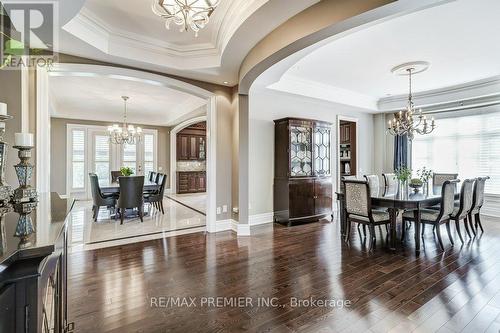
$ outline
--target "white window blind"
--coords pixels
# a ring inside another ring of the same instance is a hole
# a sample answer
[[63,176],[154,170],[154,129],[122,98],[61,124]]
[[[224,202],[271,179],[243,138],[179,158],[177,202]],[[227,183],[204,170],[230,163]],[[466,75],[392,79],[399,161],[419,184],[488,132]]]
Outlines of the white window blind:
[[431,168],[434,172],[443,173],[458,173],[460,179],[474,178],[480,176],[491,176],[490,180],[486,182],[485,193],[500,195],[500,112],[495,112],[472,115],[454,116],[437,120],[437,127],[434,132],[428,135],[417,135],[412,144],[412,169],[416,170],[424,166]]
[[72,189],[83,189],[85,186],[85,130],[73,130],[72,133]]
[[124,144],[123,147],[123,166],[126,167],[130,167],[133,171],[135,175],[137,172],[136,160],[137,160],[136,146],[135,144],[129,145],[131,144]]
[[109,183],[110,173],[110,150],[109,137],[105,135],[94,135],[94,152],[95,156],[94,161],[94,168],[95,172],[98,176],[99,181],[103,184]]
[[154,171],[154,149],[155,151],[154,142],[154,135],[152,134],[144,134],[144,174],[148,176],[149,172]]

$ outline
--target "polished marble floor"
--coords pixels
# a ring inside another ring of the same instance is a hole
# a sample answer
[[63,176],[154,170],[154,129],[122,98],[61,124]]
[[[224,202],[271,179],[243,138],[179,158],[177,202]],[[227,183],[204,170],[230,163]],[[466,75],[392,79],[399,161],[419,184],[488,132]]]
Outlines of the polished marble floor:
[[166,196],[175,200],[204,214],[206,214],[206,209],[207,193],[191,193],[187,194],[169,194]]
[[[462,244],[456,234],[454,247],[445,237],[445,251],[440,250],[431,227],[425,231],[421,255],[416,257],[412,241],[399,245],[394,253],[385,248],[385,228],[377,230],[377,246],[373,252],[367,251],[367,243],[353,226],[350,244],[340,240],[339,222],[322,221],[288,228],[280,225],[256,227],[251,237],[239,237],[229,231],[212,234],[202,232],[71,254],[69,260],[69,316],[76,326],[75,332],[364,332],[500,332],[500,218],[483,218],[484,231]],[[251,303],[216,306],[199,302],[204,297],[251,297]],[[187,297],[186,304],[159,304],[152,301],[156,297]],[[334,301],[334,306],[306,303],[308,299]],[[262,298],[276,300],[272,305],[256,301]],[[302,300],[302,306],[292,303],[292,299]],[[190,297],[195,300],[196,307],[189,306]]]
[[109,211],[103,207],[99,213],[98,222],[92,221],[92,201],[77,201],[71,215],[72,220],[71,239],[71,243],[73,247],[96,248],[91,245],[120,240],[126,243],[130,243],[145,239],[137,237],[150,237],[154,238],[163,237],[164,233],[183,230],[188,230],[194,228],[202,228],[206,225],[205,216],[166,197],[163,202],[164,206],[165,214],[146,205],[147,216],[144,217],[144,223],[137,217],[132,217],[125,219],[124,224],[120,225],[120,220],[113,219]]

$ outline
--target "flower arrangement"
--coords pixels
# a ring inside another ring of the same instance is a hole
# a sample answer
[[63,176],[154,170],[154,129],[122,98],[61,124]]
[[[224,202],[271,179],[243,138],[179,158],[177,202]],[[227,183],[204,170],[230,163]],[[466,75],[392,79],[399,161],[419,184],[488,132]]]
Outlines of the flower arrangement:
[[422,182],[423,183],[428,183],[428,181],[432,178],[433,172],[431,169],[427,169],[425,166],[417,171],[417,174]]
[[400,182],[404,183],[408,183],[412,176],[412,170],[409,168],[405,166],[398,168],[395,172],[396,177]]
[[121,166],[120,171],[123,176],[130,176],[134,174],[134,171],[129,167],[122,167]]

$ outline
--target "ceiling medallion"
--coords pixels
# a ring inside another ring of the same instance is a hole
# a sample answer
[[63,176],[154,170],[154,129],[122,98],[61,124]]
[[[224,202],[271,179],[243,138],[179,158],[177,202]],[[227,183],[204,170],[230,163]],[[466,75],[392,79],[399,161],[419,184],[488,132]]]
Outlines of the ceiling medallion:
[[165,28],[170,29],[170,25],[173,21],[177,25],[181,26],[180,31],[188,31],[190,27],[195,32],[195,36],[198,36],[198,32],[208,24],[209,18],[220,2],[220,0],[153,0],[152,7],[152,12],[166,20]]
[[387,132],[392,135],[397,136],[407,135],[409,140],[413,140],[415,134],[425,135],[430,133],[436,128],[434,117],[429,124],[425,115],[423,115],[421,109],[417,112],[414,105],[412,91],[412,75],[423,72],[429,68],[429,62],[418,61],[418,62],[407,63],[397,66],[392,69],[392,73],[396,75],[407,75],[409,78],[409,89],[408,100],[406,108],[394,114],[394,118],[388,122]]
[[141,142],[142,138],[142,127],[135,127],[127,122],[127,100],[130,98],[126,96],[122,96],[124,103],[124,120],[121,126],[117,124],[112,124],[114,125],[108,127],[108,134],[110,143],[119,145],[126,144],[133,145]]

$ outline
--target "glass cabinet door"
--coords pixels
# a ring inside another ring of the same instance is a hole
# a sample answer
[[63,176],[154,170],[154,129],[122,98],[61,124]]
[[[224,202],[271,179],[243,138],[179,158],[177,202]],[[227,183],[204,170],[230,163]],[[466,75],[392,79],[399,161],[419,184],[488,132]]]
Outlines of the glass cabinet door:
[[309,127],[290,125],[290,176],[294,177],[303,176],[312,176],[312,131]]
[[324,176],[331,174],[330,161],[331,163],[331,132],[330,128],[326,127],[314,127],[314,171],[315,175]]

